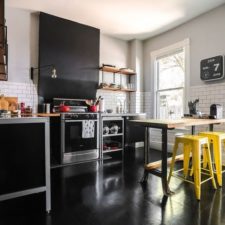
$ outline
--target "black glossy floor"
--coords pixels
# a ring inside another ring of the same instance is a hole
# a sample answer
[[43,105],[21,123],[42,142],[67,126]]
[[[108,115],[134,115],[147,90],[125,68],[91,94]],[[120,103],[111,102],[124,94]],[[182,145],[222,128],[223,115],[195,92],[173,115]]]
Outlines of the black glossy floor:
[[[200,202],[195,199],[194,190],[192,185],[180,182],[173,178],[171,184],[171,189],[176,192],[162,206],[162,198],[161,183],[159,178],[151,175],[146,186],[141,186],[139,182],[143,171],[142,167],[143,163],[143,150],[139,149],[135,151],[126,151],[123,164],[120,159],[107,160],[102,164],[99,162],[93,162],[65,167],[52,170],[52,211],[50,215],[46,215],[44,211],[45,205],[45,194],[39,194],[2,202],[0,204],[0,225],[87,225],[148,225],[152,224],[157,225],[169,224],[178,225],[214,225],[225,224],[225,194],[224,187],[214,191],[210,182],[204,184],[202,188],[202,198]],[[160,156],[158,151],[153,151],[152,158],[155,159]]]

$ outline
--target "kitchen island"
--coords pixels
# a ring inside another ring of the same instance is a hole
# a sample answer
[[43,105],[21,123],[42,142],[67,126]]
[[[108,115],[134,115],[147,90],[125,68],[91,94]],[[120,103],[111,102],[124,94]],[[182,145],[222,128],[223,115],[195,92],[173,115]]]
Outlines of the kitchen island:
[[42,192],[46,192],[46,211],[50,213],[51,207],[50,178],[50,153],[49,130],[49,118],[29,117],[23,117],[19,118],[0,118],[0,125],[1,147],[0,155],[1,153],[0,162],[0,201],[2,201],[28,195]]
[[[168,130],[172,130],[177,128],[190,127],[192,128],[192,134],[195,134],[195,127],[198,126],[204,125],[208,125],[210,131],[213,131],[213,127],[218,124],[225,123],[225,119],[203,119],[199,118],[197,119],[187,118],[183,118],[181,119],[169,119],[165,120],[157,119],[137,120],[131,121],[135,124],[145,127],[145,132],[146,130],[145,137],[144,170],[144,174],[142,180],[142,182],[146,182],[148,178],[148,174],[150,173],[157,176],[161,178],[162,182],[162,187],[164,195],[164,196],[168,196],[172,193],[169,188],[167,180],[167,176],[168,152],[168,142],[167,144],[168,139],[167,134],[168,136]],[[161,166],[161,171],[160,169],[159,171],[157,167],[152,167],[152,163],[149,163],[149,155],[150,145],[149,147],[150,139],[150,129],[152,128],[161,129],[162,148],[161,159],[161,164],[156,163]]]

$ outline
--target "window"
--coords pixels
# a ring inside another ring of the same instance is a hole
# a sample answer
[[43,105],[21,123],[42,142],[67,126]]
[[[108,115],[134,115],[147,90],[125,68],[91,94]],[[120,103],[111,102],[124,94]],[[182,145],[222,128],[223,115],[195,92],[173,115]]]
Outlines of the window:
[[183,42],[177,44],[166,49],[164,49],[154,52],[153,62],[154,68],[154,80],[155,78],[154,86],[155,104],[154,102],[155,110],[155,117],[161,119],[173,119],[180,118],[183,116],[186,104],[185,100],[187,83],[187,70],[186,59],[187,55],[186,52],[187,50],[183,44]]

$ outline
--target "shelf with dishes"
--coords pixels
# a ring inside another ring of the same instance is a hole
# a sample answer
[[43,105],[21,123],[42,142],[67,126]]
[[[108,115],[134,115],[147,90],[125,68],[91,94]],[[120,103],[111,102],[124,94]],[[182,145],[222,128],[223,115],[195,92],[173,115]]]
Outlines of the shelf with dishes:
[[119,85],[115,87],[112,87],[109,85],[101,83],[98,89],[103,90],[110,91],[114,91],[129,92],[134,92],[137,90],[125,88],[121,88]]
[[[131,77],[136,74],[133,69],[127,68],[118,68],[115,66],[111,65],[103,64],[103,66],[99,68],[102,72],[102,79],[98,89],[110,91],[132,92],[135,92],[135,84],[131,82]],[[105,74],[108,73],[108,76],[113,75],[113,82],[109,83],[105,82]],[[116,84],[116,76],[119,76],[119,84]],[[123,78],[124,80],[126,76],[126,84],[123,84]],[[125,75],[124,79],[123,76],[123,75]],[[128,79],[128,83],[127,81]]]
[[104,139],[103,142],[103,154],[109,152],[114,152],[123,150],[123,147],[121,138],[106,138],[108,139]]
[[102,154],[115,152],[122,151],[124,147],[124,122],[122,117],[116,118],[112,117],[108,118],[109,117],[103,117],[101,120],[101,146],[102,158],[103,156],[104,155]]

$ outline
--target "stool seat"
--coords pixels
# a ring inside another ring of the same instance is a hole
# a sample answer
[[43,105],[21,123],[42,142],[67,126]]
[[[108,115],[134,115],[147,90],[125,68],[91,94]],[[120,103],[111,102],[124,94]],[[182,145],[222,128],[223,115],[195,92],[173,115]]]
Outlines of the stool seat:
[[[171,176],[174,176],[190,183],[193,183],[195,187],[196,198],[200,201],[201,193],[201,184],[209,180],[212,180],[213,187],[216,189],[216,184],[214,179],[214,175],[213,171],[211,158],[209,146],[208,137],[204,137],[195,135],[185,135],[183,136],[179,136],[175,137],[175,142],[173,150],[172,160],[168,179],[168,183],[170,182]],[[172,170],[174,170],[175,159],[179,144],[183,144],[184,160],[184,162],[183,169],[177,171],[179,171],[183,170],[184,172],[184,177],[182,177],[175,175],[173,175],[177,172]],[[209,178],[203,181],[201,181],[201,175],[202,171],[201,164],[201,149],[204,148],[208,164],[207,164],[209,169],[207,174]],[[193,166],[194,178],[194,182],[191,181],[186,179],[188,174],[189,166],[190,154],[192,154]]]
[[[222,151],[221,142],[225,143],[225,132],[211,131],[206,131],[204,132],[200,132],[199,135],[203,137],[207,137],[208,138],[210,143],[212,143],[213,147],[213,155],[215,167],[214,172],[216,174],[217,180],[219,186],[222,186],[222,172],[225,172],[223,171],[222,170]],[[206,158],[203,153],[203,166],[206,167],[207,163],[208,163]]]

